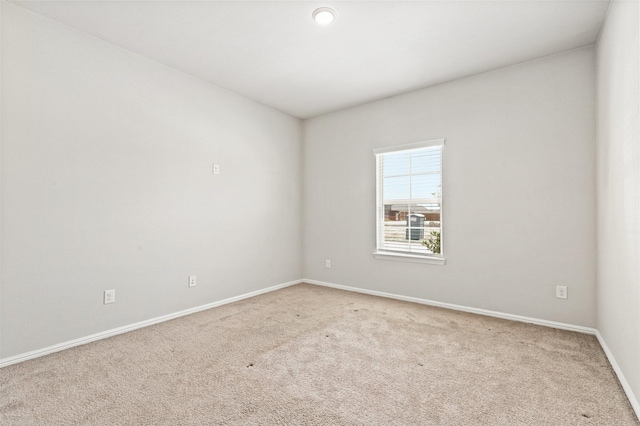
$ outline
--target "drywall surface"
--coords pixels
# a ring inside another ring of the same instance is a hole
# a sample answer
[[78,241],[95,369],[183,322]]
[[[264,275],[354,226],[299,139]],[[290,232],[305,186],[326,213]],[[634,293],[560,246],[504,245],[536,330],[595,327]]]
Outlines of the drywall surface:
[[637,399],[640,395],[640,130],[639,123],[640,109],[639,64],[640,58],[639,7],[637,1],[615,1],[611,5],[597,48],[597,97],[598,101],[597,144],[598,258],[597,327],[612,353]]
[[[297,279],[301,277],[301,169],[301,121],[24,10],[3,1],[2,26],[2,353],[2,358]],[[103,306],[103,290],[116,289],[116,303]],[[197,275],[197,287],[188,288],[188,275]],[[220,165],[220,175],[212,175],[213,163]]]
[[[309,279],[589,327],[595,326],[595,261],[595,54],[593,45],[575,50],[304,121],[304,202],[304,277]],[[445,137],[443,157],[443,242],[446,265],[434,265],[375,259],[375,160],[371,149]],[[563,301],[555,297],[555,285],[568,285],[569,298]],[[331,269],[325,268],[325,259],[331,259]]]

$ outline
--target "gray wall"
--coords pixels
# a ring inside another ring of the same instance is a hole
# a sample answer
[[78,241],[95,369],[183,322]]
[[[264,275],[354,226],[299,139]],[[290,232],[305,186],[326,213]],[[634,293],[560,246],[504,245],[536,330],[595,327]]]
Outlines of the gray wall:
[[[590,46],[311,119],[304,122],[304,278],[590,327],[596,326],[595,250],[595,47]],[[375,239],[375,175],[373,148],[445,137],[443,190],[445,266],[373,259]],[[569,300],[555,299],[555,285],[569,286]],[[331,269],[325,268],[325,258],[332,261]]]
[[636,405],[640,396],[640,128],[639,124],[640,108],[639,65],[640,35],[639,31],[640,11],[637,1],[616,1],[612,3],[598,44],[597,57],[598,85],[597,179],[598,217],[598,329],[617,362],[636,397]]
[[[1,183],[2,283],[0,304],[0,357],[6,357],[304,277],[311,279],[591,327],[596,325],[595,251],[595,54],[591,46],[308,120],[302,126],[300,121],[2,1],[2,104]],[[375,260],[375,181],[373,148],[445,137],[445,266]],[[621,258],[630,259],[638,238],[602,229],[633,213],[620,197],[632,193],[618,173],[622,143],[616,138],[617,154],[600,155],[600,166],[617,179],[600,176],[599,191],[612,197],[600,225],[602,267],[613,275],[601,277],[598,325],[628,372],[638,371],[637,329],[628,329],[632,313],[640,310],[624,296],[639,289],[629,262],[621,285],[615,271]],[[620,18],[615,5],[599,47],[601,110],[623,103],[620,93],[603,88],[622,65],[614,47],[626,42],[610,34]],[[115,287],[118,302],[102,306],[102,291]],[[553,296],[556,284],[569,285],[569,300],[558,300]],[[619,130],[601,113],[601,150],[610,144],[602,135],[602,123]],[[198,287],[187,288],[187,275],[198,275]],[[211,163],[221,164],[222,175],[211,174]],[[622,302],[630,304],[626,315],[615,308]],[[332,269],[324,268],[324,259],[332,259]],[[620,252],[620,241],[632,241]]]
[[[1,358],[293,280],[301,277],[301,248],[300,121],[295,119],[2,1],[2,259]],[[116,288],[116,304],[102,305],[103,289]],[[198,275],[197,287],[187,288],[187,275]],[[221,164],[221,175],[212,175],[212,163]]]

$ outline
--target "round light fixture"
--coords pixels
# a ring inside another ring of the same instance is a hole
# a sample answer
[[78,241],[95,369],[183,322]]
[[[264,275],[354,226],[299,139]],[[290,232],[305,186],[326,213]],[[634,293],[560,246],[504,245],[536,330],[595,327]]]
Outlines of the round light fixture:
[[321,7],[313,11],[312,15],[314,20],[321,25],[327,25],[334,21],[338,14],[332,9],[328,7]]

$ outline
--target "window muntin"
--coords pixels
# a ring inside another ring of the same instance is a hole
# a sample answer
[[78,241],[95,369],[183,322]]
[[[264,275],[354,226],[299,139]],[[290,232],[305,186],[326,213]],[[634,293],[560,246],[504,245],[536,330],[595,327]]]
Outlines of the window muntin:
[[442,258],[442,152],[444,139],[375,150],[377,170],[377,254],[388,254],[437,258]]

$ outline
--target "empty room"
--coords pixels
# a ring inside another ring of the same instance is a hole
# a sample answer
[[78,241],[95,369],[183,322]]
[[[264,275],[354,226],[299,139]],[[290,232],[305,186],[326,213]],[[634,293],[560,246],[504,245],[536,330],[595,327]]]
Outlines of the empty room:
[[638,425],[640,412],[640,11],[639,0],[246,1],[0,0],[0,425]]

